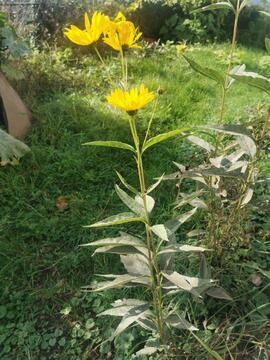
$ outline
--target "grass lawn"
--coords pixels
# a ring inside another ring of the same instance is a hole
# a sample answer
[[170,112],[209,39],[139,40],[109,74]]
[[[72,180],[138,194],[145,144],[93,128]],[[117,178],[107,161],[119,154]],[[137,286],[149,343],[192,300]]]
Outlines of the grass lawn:
[[[95,140],[109,140],[130,141],[129,131],[124,115],[108,107],[104,97],[110,90],[109,75],[116,80],[120,71],[115,56],[106,71],[93,55],[75,54],[69,49],[32,54],[25,64],[26,80],[16,85],[20,93],[33,112],[35,121],[26,141],[32,152],[23,158],[19,166],[2,168],[0,172],[1,214],[0,255],[0,356],[2,360],[22,359],[93,359],[99,355],[95,348],[109,333],[116,323],[107,317],[96,319],[96,314],[106,308],[111,301],[119,297],[119,290],[101,294],[81,293],[80,288],[92,282],[94,273],[116,273],[123,270],[114,257],[100,255],[93,258],[90,250],[79,245],[116,233],[120,230],[93,230],[81,227],[125,210],[113,189],[117,182],[116,169],[131,183],[137,185],[132,156],[121,150],[111,150],[82,146],[85,142]],[[270,250],[269,242],[260,243],[255,237],[253,249],[232,255],[231,271],[218,272],[217,277],[234,298],[232,302],[207,300],[206,305],[183,301],[183,311],[188,311],[192,320],[202,331],[203,321],[207,318],[207,329],[197,334],[209,347],[229,356],[228,347],[241,354],[243,359],[266,359],[267,335],[267,316],[269,312],[269,262],[266,258]],[[182,58],[177,57],[174,48],[164,46],[139,52],[130,57],[129,71],[133,84],[143,83],[153,91],[159,88],[158,107],[154,117],[151,135],[185,126],[214,123],[218,121],[220,93],[215,84],[194,72]],[[196,147],[176,139],[160,145],[146,155],[145,166],[148,185],[156,177],[173,170],[172,161],[193,165],[202,155]],[[225,117],[227,122],[247,122],[248,109],[267,99],[260,91],[235,83],[227,96]],[[226,55],[229,45],[194,46],[188,54],[201,64],[226,69]],[[176,191],[173,183],[163,183],[154,193],[157,202],[155,220],[161,221],[172,217]],[[268,69],[259,65],[264,52],[241,48],[237,52],[236,63],[245,63],[248,70],[268,75]],[[190,359],[211,359],[205,347],[201,345],[188,333],[178,339],[183,345],[183,354],[190,354]],[[129,359],[128,354],[140,336],[140,332],[134,329],[116,341],[116,360]],[[250,282],[250,275],[256,265],[266,274],[259,289]],[[151,112],[151,105],[140,113],[138,121],[141,134],[145,131]],[[65,198],[68,208],[63,211],[55,206],[60,195]],[[185,231],[192,229],[194,223],[190,222],[182,228],[178,241],[185,241]],[[262,212],[262,228],[267,229],[270,219]],[[266,174],[270,170],[266,161],[261,167]],[[134,232],[136,228],[130,225],[121,227]],[[104,354],[109,351],[104,345]]]

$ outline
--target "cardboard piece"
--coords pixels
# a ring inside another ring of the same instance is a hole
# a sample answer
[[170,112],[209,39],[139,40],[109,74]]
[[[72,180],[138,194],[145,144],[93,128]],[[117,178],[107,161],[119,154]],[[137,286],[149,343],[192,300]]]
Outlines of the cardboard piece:
[[22,139],[26,136],[29,131],[31,127],[31,121],[32,117],[30,112],[15,90],[13,88],[3,74],[0,71],[0,110],[2,110],[4,120],[8,133],[18,139]]

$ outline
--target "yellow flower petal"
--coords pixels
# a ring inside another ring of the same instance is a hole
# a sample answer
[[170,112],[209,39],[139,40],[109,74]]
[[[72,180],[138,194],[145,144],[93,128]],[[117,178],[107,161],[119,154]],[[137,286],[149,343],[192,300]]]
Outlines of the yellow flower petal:
[[[116,22],[110,22],[110,25],[108,26],[108,30],[103,39],[103,41],[117,51],[121,51],[121,48],[125,47],[132,48],[140,48],[140,46],[136,43],[142,35],[142,33],[138,31],[135,27],[133,23],[129,21],[118,21]],[[121,18],[121,15],[116,16],[120,18]]]
[[154,94],[151,92],[142,84],[139,89],[135,88],[130,89],[130,91],[126,91],[122,89],[117,89],[113,90],[111,94],[106,97],[109,104],[114,107],[118,108],[127,112],[133,112],[138,110],[142,108],[154,99]]
[[73,42],[79,45],[89,45],[97,41],[100,37],[102,33],[105,34],[107,30],[109,22],[109,18],[103,14],[95,11],[90,22],[89,18],[87,13],[84,14],[85,30],[82,30],[72,24],[69,30],[68,27],[64,33],[72,42]]

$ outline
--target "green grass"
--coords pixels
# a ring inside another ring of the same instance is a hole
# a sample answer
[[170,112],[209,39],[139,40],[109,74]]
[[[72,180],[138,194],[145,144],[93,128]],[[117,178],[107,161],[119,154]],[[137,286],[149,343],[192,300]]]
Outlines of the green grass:
[[[131,184],[138,185],[132,157],[121,150],[108,150],[82,146],[85,142],[95,140],[116,140],[130,142],[130,137],[126,120],[122,114],[108,107],[104,98],[111,88],[105,71],[92,55],[82,57],[74,56],[69,50],[53,52],[34,53],[25,65],[26,80],[15,85],[34,113],[34,123],[26,142],[31,147],[31,153],[24,157],[19,166],[2,168],[0,174],[1,211],[0,258],[1,267],[0,272],[0,317],[4,324],[0,326],[0,349],[1,359],[90,359],[96,356],[90,341],[85,334],[88,330],[86,322],[90,318],[97,323],[89,336],[98,343],[110,329],[112,320],[96,320],[95,315],[106,307],[117,296],[118,292],[102,295],[81,294],[80,289],[92,281],[94,273],[115,273],[122,270],[115,257],[99,256],[92,258],[90,250],[78,246],[120,230],[91,230],[82,227],[125,209],[114,192],[114,185],[117,181],[116,170],[126,177]],[[132,84],[144,82],[153,92],[159,88],[162,94],[158,95],[158,109],[154,117],[151,135],[187,125],[198,125],[218,122],[220,102],[220,92],[214,83],[193,72],[184,60],[176,56],[174,48],[159,48],[155,52],[148,50],[130,57],[129,70]],[[265,284],[258,290],[249,284],[250,271],[241,263],[257,264],[264,270],[270,262],[260,263],[264,257],[254,249],[248,256],[236,254],[231,266],[231,273],[219,273],[220,278],[236,298],[232,304],[211,300],[205,308],[199,304],[183,304],[201,328],[202,319],[208,317],[211,327],[200,335],[217,351],[222,351],[237,340],[237,334],[228,334],[231,323],[258,306],[255,297],[260,290],[260,302],[264,301],[268,288]],[[174,140],[158,146],[145,156],[145,166],[148,185],[155,177],[173,170],[172,160],[189,165],[203,156],[196,148],[178,140]],[[247,109],[267,99],[261,92],[235,83],[227,98],[225,118],[227,122],[245,122],[248,118]],[[226,44],[193,47],[188,54],[202,64],[226,70],[226,52],[230,46]],[[165,183],[153,194],[157,201],[156,222],[172,217],[176,190],[172,183]],[[266,330],[260,328],[252,344],[252,318],[248,317],[248,321],[232,329],[242,331],[247,328],[243,342],[252,355],[266,339]],[[249,70],[260,71],[258,64],[263,52],[242,48],[237,52],[237,61],[245,62]],[[141,112],[137,120],[140,134],[144,134],[151,111],[150,106]],[[193,338],[189,337],[189,346],[182,337],[186,354],[203,350]],[[108,71],[115,80],[119,75],[117,57],[112,57]],[[56,199],[64,195],[69,205],[67,210],[61,211],[55,207]],[[179,236],[179,241],[183,241],[185,231],[193,226],[190,222]],[[259,324],[265,324],[265,313],[254,313],[261,318]],[[65,316],[60,311],[67,306],[71,307],[70,313]],[[135,226],[122,226],[126,230],[136,233]],[[247,300],[244,295],[248,288],[253,293]],[[223,334],[219,340],[213,332],[222,330]],[[134,340],[131,333],[125,340],[128,344]],[[128,359],[127,355],[121,353],[118,358]],[[80,337],[76,332],[77,324],[81,330]],[[265,245],[262,251],[266,252],[270,249]],[[239,278],[230,278],[236,274]]]

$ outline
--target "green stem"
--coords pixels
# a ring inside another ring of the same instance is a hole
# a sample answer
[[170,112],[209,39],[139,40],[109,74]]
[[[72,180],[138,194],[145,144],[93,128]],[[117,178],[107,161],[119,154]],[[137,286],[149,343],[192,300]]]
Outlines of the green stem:
[[121,60],[122,70],[123,82],[126,89],[127,87],[127,82],[128,82],[127,80],[128,76],[127,65],[127,61],[125,61],[125,59],[122,47],[120,47],[120,56]]
[[234,26],[230,53],[229,58],[229,62],[228,67],[226,73],[225,82],[222,94],[221,104],[220,117],[220,124],[221,126],[224,122],[224,115],[225,103],[228,87],[229,79],[229,75],[232,67],[233,61],[236,45],[236,40],[240,10],[241,0],[237,0],[237,4],[235,14]]
[[142,153],[135,123],[134,119],[131,115],[129,119],[130,128],[134,143],[136,151],[136,156],[137,168],[140,185],[141,197],[142,197],[145,214],[145,223],[146,239],[148,251],[148,260],[151,276],[151,289],[153,300],[154,311],[156,316],[157,325],[157,329],[159,334],[161,343],[164,344],[165,342],[164,324],[163,313],[163,302],[162,291],[161,287],[162,277],[159,268],[157,258],[157,251],[154,244],[153,238],[153,234],[151,230],[151,224],[149,219],[147,203],[147,198],[145,181],[143,163],[142,157]]
[[[105,71],[107,69],[106,64],[101,55],[96,46],[94,46],[95,51],[99,59],[104,67]],[[113,85],[114,83],[109,73],[108,72],[108,77],[111,84]]]

